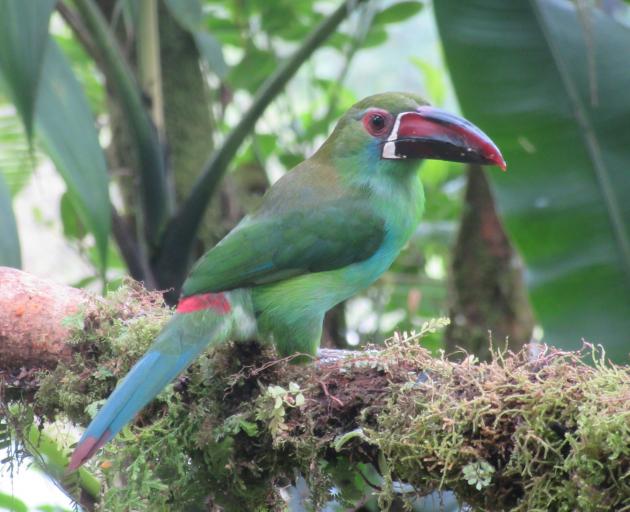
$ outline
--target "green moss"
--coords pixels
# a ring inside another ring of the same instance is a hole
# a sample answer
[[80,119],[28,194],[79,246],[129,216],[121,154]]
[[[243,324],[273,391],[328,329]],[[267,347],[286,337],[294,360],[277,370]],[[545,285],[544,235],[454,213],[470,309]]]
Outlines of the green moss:
[[[303,366],[276,359],[273,350],[255,343],[227,344],[199,358],[186,374],[175,381],[88,466],[103,480],[102,510],[197,510],[210,497],[227,510],[283,510],[289,484],[300,481],[307,508],[320,509],[333,498],[350,507],[365,493],[378,492],[382,509],[436,491],[450,490],[476,510],[569,511],[630,510],[630,370],[606,364],[599,354],[564,353],[543,348],[535,358],[526,350],[516,354],[494,353],[491,362],[480,363],[470,356],[460,363],[432,357],[414,338],[395,337],[380,351],[359,352],[347,357]],[[34,404],[37,414],[50,419],[61,413],[82,424],[146,348],[170,313],[153,297],[129,287],[102,304],[73,331],[74,361],[42,376]],[[412,486],[402,496],[400,482]],[[586,356],[596,363],[589,366],[581,360]]]
[[[440,360],[428,360],[419,352],[413,365],[424,369],[424,382],[412,384],[419,392],[412,392],[408,384],[400,387],[400,393],[393,393],[375,429],[367,431],[368,438],[382,450],[394,478],[410,483],[421,494],[444,489],[453,490],[461,500],[482,510],[542,511],[555,510],[619,510],[630,505],[629,479],[630,461],[630,411],[627,405],[630,394],[630,378],[627,369],[609,366],[597,359],[597,369],[586,366],[575,353],[550,352],[545,358],[529,360],[529,353],[524,352],[507,358],[497,353],[489,364],[455,364]],[[485,467],[483,478],[474,478],[476,485],[471,485],[472,468]]]
[[86,423],[89,419],[89,411],[94,409],[91,405],[109,395],[113,389],[118,379],[125,375],[134,362],[144,353],[165,321],[170,317],[170,312],[165,309],[160,294],[148,294],[136,284],[130,282],[104,300],[95,300],[89,309],[89,314],[81,313],[68,319],[67,325],[71,326],[71,334],[68,343],[73,347],[74,355],[71,363],[61,363],[52,371],[40,372],[39,389],[35,396],[34,407],[37,415],[53,420],[61,412],[75,423]]

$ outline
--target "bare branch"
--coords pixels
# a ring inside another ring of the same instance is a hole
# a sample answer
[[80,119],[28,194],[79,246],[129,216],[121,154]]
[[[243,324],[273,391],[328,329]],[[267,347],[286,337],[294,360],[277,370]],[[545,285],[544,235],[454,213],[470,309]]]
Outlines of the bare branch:
[[39,278],[12,268],[0,267],[0,362],[0,370],[14,370],[23,367],[45,367],[54,368],[61,361],[71,358],[71,350],[66,344],[68,329],[64,324],[65,318],[78,312],[80,308],[88,303],[89,296],[82,291]]

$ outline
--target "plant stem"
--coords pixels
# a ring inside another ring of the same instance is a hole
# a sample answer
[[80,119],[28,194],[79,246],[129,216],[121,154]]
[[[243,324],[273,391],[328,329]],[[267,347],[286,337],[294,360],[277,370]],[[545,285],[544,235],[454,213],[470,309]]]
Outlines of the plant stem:
[[162,90],[159,27],[157,4],[156,0],[141,0],[137,44],[137,53],[140,84],[142,89],[150,96],[152,117],[160,135],[164,135],[165,122],[164,117],[164,100]]
[[99,8],[93,0],[76,0],[75,4],[99,51],[104,65],[102,69],[107,78],[115,87],[121,103],[123,114],[129,124],[138,152],[140,163],[139,175],[140,181],[140,193],[142,201],[142,221],[144,234],[150,248],[155,248],[172,209],[166,173],[166,167],[157,133],[144,106],[140,90],[133,75],[118,46],[117,42]]
[[375,14],[374,10],[366,7],[362,13],[358,22],[358,27],[352,39],[346,49],[345,58],[344,63],[334,83],[335,84],[330,96],[328,108],[324,118],[329,120],[333,117],[340,98],[340,94],[350,69],[350,66],[358,50],[365,40],[372,26],[373,20]]
[[118,212],[113,210],[112,213],[112,233],[115,239],[121,254],[127,266],[129,273],[133,279],[144,283],[145,287],[152,289],[156,289],[156,283],[149,264],[147,260],[133,235],[133,229],[127,221],[124,220]]
[[100,55],[95,45],[91,35],[76,12],[69,6],[62,2],[59,2],[56,7],[57,11],[72,30],[74,34],[87,53],[97,64],[101,64],[100,59]]

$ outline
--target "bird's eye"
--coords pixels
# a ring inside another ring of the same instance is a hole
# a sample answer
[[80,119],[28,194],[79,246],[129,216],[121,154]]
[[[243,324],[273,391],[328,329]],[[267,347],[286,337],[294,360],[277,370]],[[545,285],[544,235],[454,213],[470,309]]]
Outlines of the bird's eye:
[[384,135],[391,124],[390,122],[391,116],[387,111],[381,110],[373,111],[368,112],[363,119],[363,123],[365,128],[372,136],[379,137]]
[[376,114],[371,117],[370,121],[372,128],[376,131],[381,131],[385,126],[385,120],[383,116],[379,114]]

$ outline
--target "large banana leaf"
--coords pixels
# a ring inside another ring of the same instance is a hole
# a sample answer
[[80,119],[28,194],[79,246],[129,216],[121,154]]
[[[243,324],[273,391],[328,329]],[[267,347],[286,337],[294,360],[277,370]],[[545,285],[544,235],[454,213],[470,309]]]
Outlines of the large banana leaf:
[[19,240],[15,220],[11,206],[11,197],[0,172],[0,266],[7,266],[19,268],[21,265],[21,258]]
[[55,42],[50,40],[43,70],[36,111],[36,124],[38,133],[43,142],[47,152],[54,162],[57,169],[64,178],[71,199],[82,222],[94,236],[103,267],[105,267],[110,226],[110,206],[108,192],[108,181],[106,161],[99,143],[93,117],[83,90],[74,76],[67,60]]
[[32,133],[34,109],[45,50],[48,40],[48,26],[50,15],[57,0],[39,0],[35,1],[13,0],[0,0],[0,68],[8,85],[11,96],[23,120],[29,139]]
[[[110,225],[110,210],[107,169],[103,152],[99,144],[93,117],[83,91],[75,77],[66,58],[48,34],[48,20],[55,1],[24,2],[20,0],[0,0],[0,66],[1,82],[14,102],[23,119],[27,131],[31,130],[31,123],[35,123],[46,150],[65,180],[70,196],[82,222],[94,236],[103,269],[105,268]],[[20,260],[13,257],[13,265],[18,265]],[[6,224],[10,225],[10,217],[6,214]],[[3,244],[8,246],[10,238]]]
[[508,163],[508,174],[490,172],[503,220],[526,261],[528,285],[535,310],[544,329],[545,341],[567,348],[580,347],[582,338],[604,344],[608,354],[620,361],[626,360],[630,349],[630,98],[630,31],[588,4],[563,0],[437,0],[435,11],[448,65],[464,114],[489,133],[501,148]]

